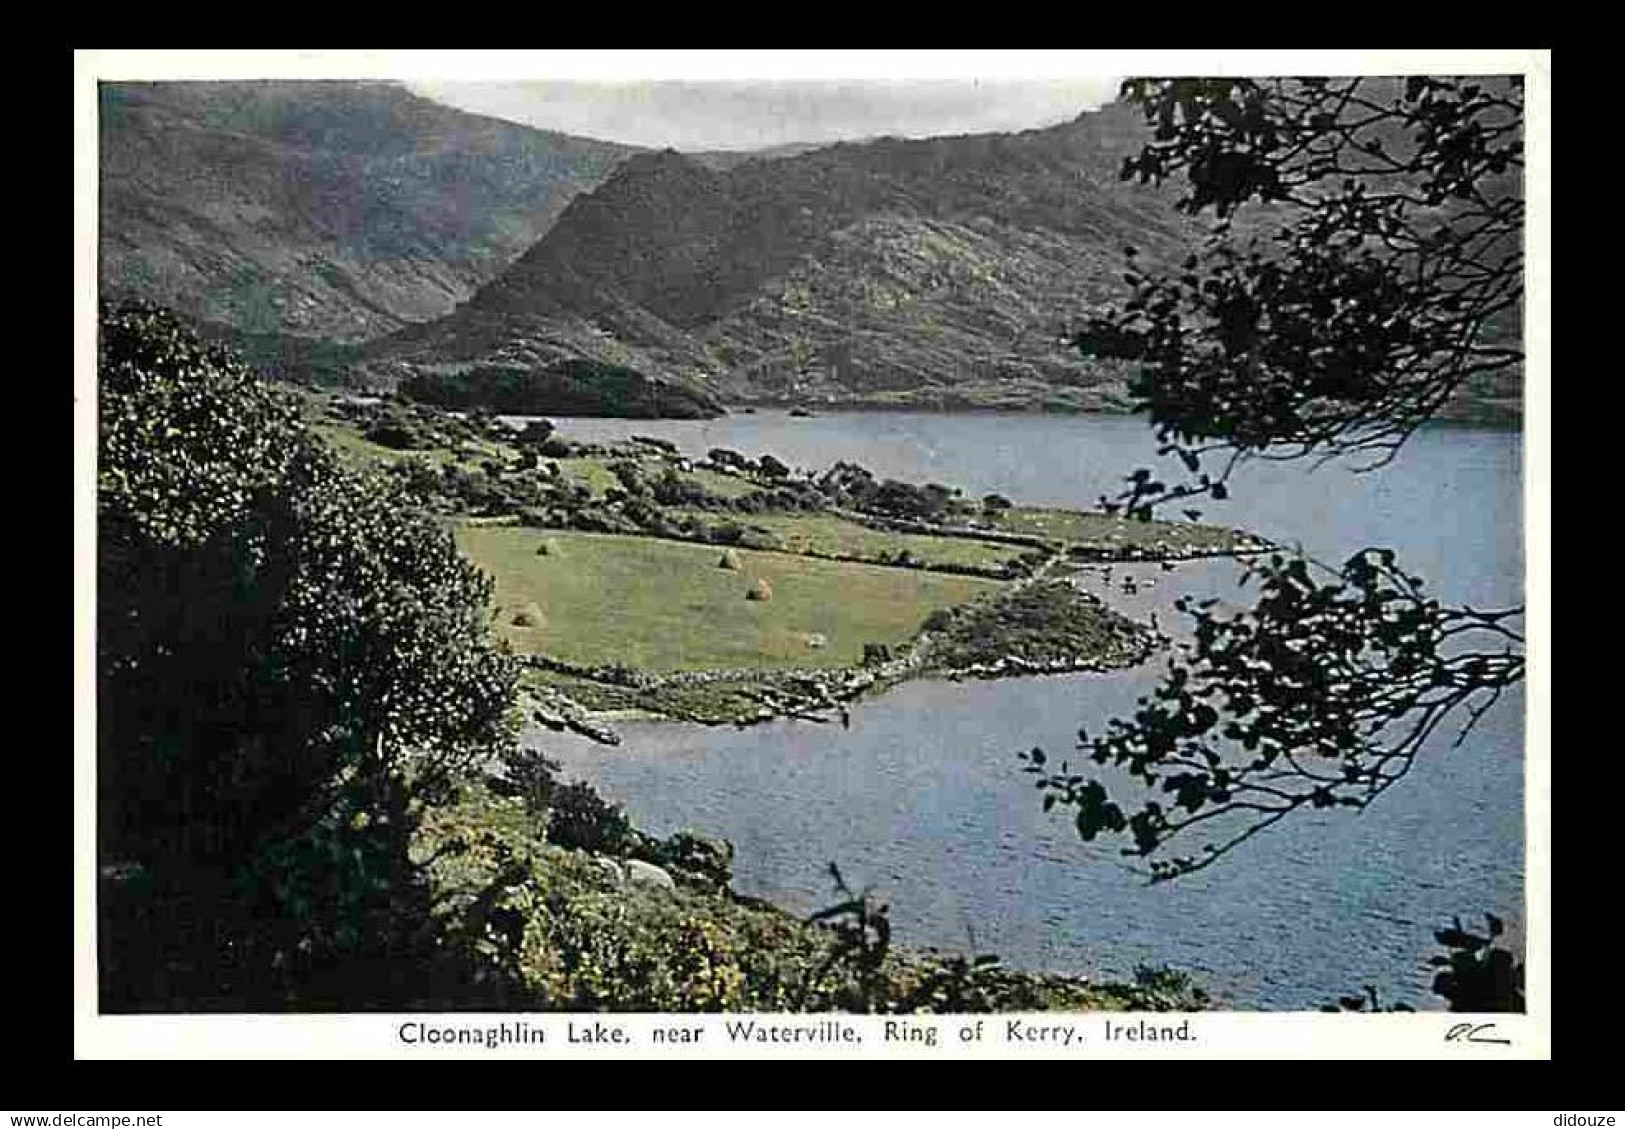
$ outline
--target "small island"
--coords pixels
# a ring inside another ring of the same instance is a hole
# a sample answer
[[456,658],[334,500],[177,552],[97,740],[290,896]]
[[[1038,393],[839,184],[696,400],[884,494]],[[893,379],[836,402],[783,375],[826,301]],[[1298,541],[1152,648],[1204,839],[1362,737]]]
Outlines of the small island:
[[695,459],[665,440],[640,436],[615,444],[575,443],[543,419],[516,426],[483,409],[459,415],[404,400],[364,401],[311,392],[306,407],[318,429],[355,464],[398,479],[417,501],[440,514],[466,555],[493,577],[496,629],[526,664],[525,684],[538,722],[615,744],[614,719],[649,716],[709,724],[749,725],[788,715],[822,722],[845,714],[848,703],[916,677],[991,678],[1113,669],[1142,663],[1158,644],[1158,635],[1065,580],[1067,569],[1086,562],[1175,561],[1258,552],[1270,547],[1257,537],[1213,525],[1130,520],[1101,513],[1022,506],[994,493],[976,500],[949,486],[882,479],[857,464],[840,462],[821,472],[791,468],[773,456],[715,448]]

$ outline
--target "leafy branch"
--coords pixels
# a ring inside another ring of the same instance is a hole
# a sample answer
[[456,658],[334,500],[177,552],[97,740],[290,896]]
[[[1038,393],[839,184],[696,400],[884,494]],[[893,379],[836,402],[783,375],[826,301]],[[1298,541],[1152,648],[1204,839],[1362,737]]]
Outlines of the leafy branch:
[[[1115,505],[1145,517],[1154,506],[1205,494],[1220,499],[1239,458],[1363,457],[1365,470],[1386,464],[1408,438],[1470,382],[1512,370],[1523,361],[1516,333],[1523,295],[1522,90],[1516,79],[1461,80],[1416,77],[1409,80],[1207,79],[1131,80],[1123,88],[1157,130],[1142,153],[1125,161],[1121,177],[1158,185],[1183,174],[1189,186],[1177,205],[1192,216],[1211,211],[1219,220],[1208,238],[1173,271],[1141,267],[1136,249],[1127,248],[1129,297],[1119,308],[1090,317],[1074,342],[1086,356],[1137,361],[1143,367],[1130,389],[1139,409],[1149,414],[1165,454],[1178,454],[1193,480],[1170,488],[1141,471]],[[1198,475],[1205,457],[1219,451],[1231,457],[1222,473]],[[1256,222],[1238,226],[1237,212],[1249,204],[1260,212]]]
[[[1520,613],[1448,607],[1425,595],[1423,579],[1400,571],[1390,550],[1368,549],[1356,554],[1327,580],[1303,557],[1275,553],[1248,563],[1242,583],[1259,582],[1262,592],[1253,608],[1230,615],[1214,599],[1178,601],[1193,630],[1171,655],[1165,677],[1127,719],[1112,719],[1102,735],[1079,731],[1079,749],[1094,765],[1111,767],[1142,783],[1151,795],[1132,813],[1111,798],[1103,782],[1063,764],[1054,772],[1041,749],[1023,755],[1025,771],[1038,777],[1046,808],[1071,807],[1078,832],[1088,842],[1103,834],[1127,834],[1133,841],[1121,853],[1148,859],[1153,883],[1201,870],[1296,810],[1365,807],[1406,774],[1418,753],[1446,717],[1461,708],[1469,712],[1458,743],[1487,708],[1523,676],[1522,636],[1512,625]],[[1197,852],[1160,858],[1172,843],[1199,842]]]

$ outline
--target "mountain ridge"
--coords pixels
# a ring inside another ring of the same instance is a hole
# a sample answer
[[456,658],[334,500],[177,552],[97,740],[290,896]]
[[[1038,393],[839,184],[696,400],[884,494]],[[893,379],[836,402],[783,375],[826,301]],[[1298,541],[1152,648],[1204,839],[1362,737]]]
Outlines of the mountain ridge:
[[252,334],[279,333],[338,341],[363,340],[445,314],[539,238],[573,196],[598,184],[632,148],[555,134],[442,106],[392,83],[322,82],[103,83],[100,88],[100,265],[103,293],[157,299],[198,319]]
[[[1123,183],[1119,172],[1151,135],[1139,109],[1115,103],[1030,131],[788,145],[731,156],[616,146],[456,110],[387,82],[103,84],[101,273],[104,297],[138,296],[174,306],[282,377],[345,381],[371,388],[432,387],[449,397],[457,380],[530,373],[533,387],[578,387],[583,373],[648,383],[633,400],[707,411],[721,403],[1119,411],[1129,405],[1126,366],[1084,360],[1067,342],[1085,316],[1122,298],[1123,248],[1133,244],[1145,265],[1173,265],[1209,227],[1173,207],[1178,188]],[[1496,387],[1481,395],[1514,406],[1516,390]]]
[[366,348],[372,374],[448,371],[459,364],[553,365],[570,356],[625,366],[745,402],[809,398],[825,402],[881,400],[915,392],[938,404],[964,385],[983,386],[970,403],[1121,407],[1122,372],[1082,361],[1062,340],[1066,326],[1115,274],[1124,243],[1171,254],[1200,226],[1175,212],[1166,195],[1120,184],[1121,158],[1141,145],[1144,123],[1127,107],[1107,107],[1057,125],[1018,133],[841,143],[719,169],[673,150],[635,153],[592,191],[574,198],[545,236],[446,317],[375,342]]

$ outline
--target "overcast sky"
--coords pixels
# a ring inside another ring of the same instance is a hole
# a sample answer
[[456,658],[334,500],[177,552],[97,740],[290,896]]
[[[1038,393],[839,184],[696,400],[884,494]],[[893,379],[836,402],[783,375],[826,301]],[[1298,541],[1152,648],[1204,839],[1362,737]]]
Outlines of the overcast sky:
[[486,83],[409,81],[414,92],[463,109],[571,134],[649,147],[687,150],[760,148],[795,142],[828,142],[886,135],[912,137],[1027,129],[1053,125],[1112,99],[1118,80],[1099,76],[1072,79],[792,80],[774,82],[665,80],[606,83],[555,81]]

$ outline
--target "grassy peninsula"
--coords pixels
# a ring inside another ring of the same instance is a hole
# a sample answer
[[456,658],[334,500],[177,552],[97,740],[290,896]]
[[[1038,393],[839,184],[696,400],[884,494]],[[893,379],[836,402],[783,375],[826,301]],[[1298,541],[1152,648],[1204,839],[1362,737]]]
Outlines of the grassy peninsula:
[[399,399],[372,402],[310,392],[304,406],[311,422],[354,467],[399,478],[454,531],[461,552],[495,580],[492,610],[496,632],[527,662],[524,683],[543,722],[613,742],[604,714],[623,711],[715,724],[749,724],[788,714],[822,720],[854,699],[922,675],[993,677],[1108,668],[1142,661],[1153,645],[1152,634],[1061,579],[1070,561],[1171,560],[1255,551],[1261,543],[1235,530],[1192,523],[1130,521],[1110,515],[1017,505],[995,494],[976,500],[949,486],[888,481],[851,462],[816,471],[790,468],[767,452],[751,455],[719,448],[693,459],[662,439],[636,438],[615,445],[575,442],[542,420],[518,430],[487,412],[458,415]]
[[[813,709],[830,685],[877,687],[946,656],[968,663],[979,640],[1027,664],[1111,649],[1111,619],[1090,601],[1049,597],[1045,554],[981,521],[950,491],[874,482],[851,466],[816,481],[771,460],[715,452],[699,466],[657,441],[584,449],[535,424],[518,434],[489,418],[301,393],[268,384],[158,308],[103,307],[98,458],[97,1006],[103,1013],[429,1010],[832,1011],[891,1012],[1202,1007],[1205,997],[1181,974],[1146,967],[1124,983],[1002,968],[995,958],[894,946],[885,904],[847,887],[832,864],[833,904],[804,917],[733,890],[731,845],[689,829],[657,837],[518,738],[527,688],[552,715],[617,691],[670,715]],[[882,514],[991,546],[982,556],[932,557],[920,532],[841,537],[838,522],[883,532]],[[1068,632],[1026,615],[1032,606],[1063,610]],[[592,733],[586,714],[565,719]]]

